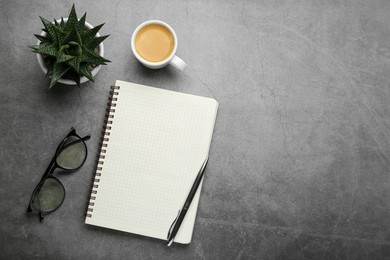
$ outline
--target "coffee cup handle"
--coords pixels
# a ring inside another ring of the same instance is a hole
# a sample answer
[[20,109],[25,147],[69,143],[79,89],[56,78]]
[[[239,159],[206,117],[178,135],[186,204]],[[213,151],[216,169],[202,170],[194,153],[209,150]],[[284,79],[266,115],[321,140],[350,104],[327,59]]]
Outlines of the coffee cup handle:
[[182,59],[175,55],[170,61],[169,63],[175,67],[176,68],[182,71],[185,69],[187,65],[186,64]]

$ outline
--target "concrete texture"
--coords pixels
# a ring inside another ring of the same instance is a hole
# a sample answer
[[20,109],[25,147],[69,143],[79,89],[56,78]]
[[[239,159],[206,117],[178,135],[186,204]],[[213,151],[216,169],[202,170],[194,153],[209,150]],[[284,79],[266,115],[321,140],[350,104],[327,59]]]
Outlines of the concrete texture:
[[[94,25],[105,22],[102,33],[112,35],[105,41],[106,55],[113,62],[100,70],[95,83],[86,83],[82,88],[62,86],[49,90],[34,54],[25,46],[36,43],[33,34],[41,31],[39,15],[51,19],[68,15],[72,1],[5,1],[0,2],[0,64],[0,173],[0,259],[30,259],[35,258],[58,259],[384,259],[390,259],[390,91],[390,1],[206,1],[75,1],[79,14],[88,11],[87,20]],[[187,246],[168,247],[161,241],[84,225],[84,211],[91,181],[109,87],[117,79],[183,92],[214,97],[220,105],[192,243]],[[30,195],[50,160],[56,146],[72,125],[80,135],[91,134],[93,138],[88,142],[89,156],[83,168],[72,174],[56,173],[66,187],[67,196],[61,208],[39,224],[38,216],[25,213]],[[176,30],[179,41],[178,54],[189,65],[183,74],[171,67],[156,71],[143,68],[131,54],[130,35],[137,25],[148,19],[160,19],[167,22]]]

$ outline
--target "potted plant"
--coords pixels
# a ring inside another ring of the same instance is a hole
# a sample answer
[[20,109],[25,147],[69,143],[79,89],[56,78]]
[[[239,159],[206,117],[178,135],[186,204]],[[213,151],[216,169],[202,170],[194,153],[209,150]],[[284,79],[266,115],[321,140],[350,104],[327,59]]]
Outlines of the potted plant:
[[29,46],[33,52],[37,53],[38,62],[44,72],[50,79],[49,89],[58,82],[71,85],[79,85],[89,80],[94,81],[93,78],[104,64],[111,61],[104,58],[104,50],[103,41],[110,35],[100,36],[98,32],[104,24],[101,24],[95,27],[86,22],[86,13],[78,20],[74,3],[68,18],[63,18],[56,20],[52,23],[44,18],[40,17],[44,26],[40,35],[34,34],[38,39],[37,45]]

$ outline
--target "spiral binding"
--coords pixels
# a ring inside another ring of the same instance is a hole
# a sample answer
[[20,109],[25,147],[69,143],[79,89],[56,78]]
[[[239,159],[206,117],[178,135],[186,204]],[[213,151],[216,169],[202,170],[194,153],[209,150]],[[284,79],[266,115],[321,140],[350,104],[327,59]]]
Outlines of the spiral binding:
[[117,95],[120,93],[116,90],[120,90],[120,86],[111,86],[110,94],[109,95],[105,117],[102,132],[102,136],[100,142],[96,163],[91,190],[91,194],[87,206],[86,217],[92,217],[93,208],[95,204],[96,197],[98,192],[97,189],[98,189],[104,163],[105,155],[108,144],[110,133],[112,121],[115,111],[116,103],[118,99]]

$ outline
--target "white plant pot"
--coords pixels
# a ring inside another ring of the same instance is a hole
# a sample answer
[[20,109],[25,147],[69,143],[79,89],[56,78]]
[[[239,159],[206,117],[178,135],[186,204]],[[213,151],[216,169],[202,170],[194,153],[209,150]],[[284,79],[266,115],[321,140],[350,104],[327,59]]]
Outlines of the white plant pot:
[[[46,74],[48,69],[47,68],[44,62],[43,58],[41,54],[37,53],[37,56],[38,62],[43,72]],[[75,84],[77,83],[72,80],[68,79],[62,79],[62,78],[57,81],[60,83],[68,85],[77,85]],[[104,47],[103,42],[99,44],[99,55],[104,58]],[[93,77],[97,74],[101,67],[101,65],[97,65],[91,72]],[[81,84],[86,82],[90,80],[84,76],[83,75],[80,79],[80,84]],[[85,22],[85,26],[90,29],[94,28],[93,27],[92,25],[87,22]],[[47,35],[47,33],[43,31],[40,35],[45,36]],[[67,22],[68,18],[64,18],[64,22]],[[97,32],[96,37],[97,37],[101,36]],[[59,24],[61,21],[59,18],[57,21]],[[38,39],[37,43],[39,46],[40,42]]]

